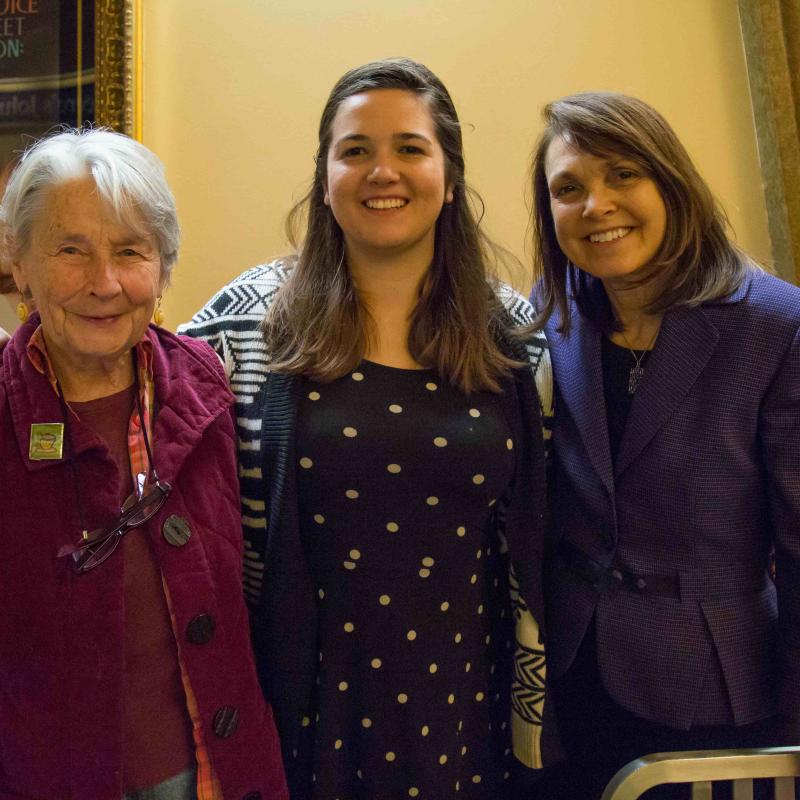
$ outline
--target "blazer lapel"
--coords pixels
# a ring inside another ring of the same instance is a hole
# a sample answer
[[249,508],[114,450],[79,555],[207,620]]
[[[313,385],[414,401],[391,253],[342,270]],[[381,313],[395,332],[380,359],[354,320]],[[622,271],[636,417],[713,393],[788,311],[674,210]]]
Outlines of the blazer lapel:
[[644,376],[634,398],[615,465],[615,476],[621,475],[668,420],[693,385],[713,354],[719,338],[718,331],[701,308],[678,309],[665,315],[656,345],[647,362]]
[[[568,409],[579,431],[592,466],[608,491],[613,495],[613,472],[606,419],[600,347],[600,333],[577,312],[572,313],[570,334],[565,337],[556,331],[559,316],[555,313],[546,326],[546,335],[550,344],[551,356],[556,383],[560,397]],[[559,412],[557,399],[555,412],[557,420]]]

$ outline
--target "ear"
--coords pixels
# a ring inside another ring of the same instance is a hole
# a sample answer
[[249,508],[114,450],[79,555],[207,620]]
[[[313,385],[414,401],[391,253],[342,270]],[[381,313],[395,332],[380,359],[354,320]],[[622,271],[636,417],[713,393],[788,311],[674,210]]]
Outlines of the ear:
[[454,196],[454,189],[453,184],[448,184],[446,187],[444,202],[448,204],[453,202]]
[[327,183],[325,183],[323,189],[323,201],[324,205],[330,207],[330,201]]
[[25,295],[28,289],[28,282],[25,276],[25,272],[20,262],[15,260],[11,262],[11,269],[14,281],[20,294]]
[[25,276],[25,270],[22,264],[22,255],[17,248],[13,237],[7,231],[2,237],[2,246],[4,253],[7,257],[4,266],[6,270],[10,268],[14,281],[19,292],[23,293],[27,290],[28,282]]

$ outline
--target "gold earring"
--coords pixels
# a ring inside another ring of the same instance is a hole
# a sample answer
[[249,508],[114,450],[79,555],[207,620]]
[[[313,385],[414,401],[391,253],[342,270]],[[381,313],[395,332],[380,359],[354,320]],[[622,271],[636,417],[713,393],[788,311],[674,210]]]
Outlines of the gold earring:
[[16,307],[16,314],[19,320],[23,323],[27,321],[30,314],[30,310],[22,298]]
[[161,298],[159,297],[157,301],[157,304],[153,314],[153,320],[156,326],[162,326],[165,319],[165,315],[161,307]]

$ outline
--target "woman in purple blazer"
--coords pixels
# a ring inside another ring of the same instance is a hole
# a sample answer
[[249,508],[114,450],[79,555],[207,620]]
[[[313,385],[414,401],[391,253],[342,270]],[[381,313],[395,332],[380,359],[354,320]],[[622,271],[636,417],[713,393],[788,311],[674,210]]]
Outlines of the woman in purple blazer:
[[[551,552],[548,582],[548,671],[569,766],[540,791],[545,797],[596,798],[616,770],[635,757],[658,751],[793,744],[800,702],[800,290],[765,273],[729,240],[724,214],[670,127],[647,103],[616,93],[586,93],[563,98],[545,107],[546,127],[533,158],[534,224],[541,279],[535,291],[550,344],[557,389],[551,477]],[[773,553],[777,573],[769,574]]]

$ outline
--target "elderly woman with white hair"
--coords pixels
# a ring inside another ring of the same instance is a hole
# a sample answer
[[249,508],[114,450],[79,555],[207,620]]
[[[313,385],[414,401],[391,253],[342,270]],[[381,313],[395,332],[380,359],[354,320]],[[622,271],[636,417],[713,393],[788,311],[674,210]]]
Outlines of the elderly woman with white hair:
[[285,800],[287,796],[272,714],[262,699],[254,666],[241,587],[241,538],[232,401],[220,362],[207,345],[172,335],[150,322],[177,256],[179,233],[174,204],[159,161],[143,146],[119,133],[93,130],[63,132],[37,142],[25,155],[8,181],[2,203],[6,251],[20,295],[19,314],[24,319],[29,296],[37,307],[3,349],[0,364],[0,564],[0,799],[201,800]]

